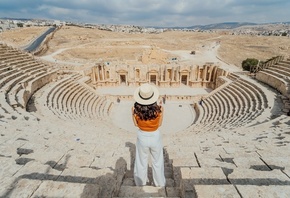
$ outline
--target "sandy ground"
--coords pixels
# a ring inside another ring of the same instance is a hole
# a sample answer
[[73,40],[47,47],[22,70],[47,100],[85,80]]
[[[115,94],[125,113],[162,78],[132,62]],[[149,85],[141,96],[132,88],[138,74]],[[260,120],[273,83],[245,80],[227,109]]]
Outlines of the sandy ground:
[[19,47],[19,48],[23,47],[27,45],[39,36],[49,28],[47,27],[26,27],[24,28],[20,28],[7,31],[0,33],[0,41],[4,41],[6,43],[11,46]]
[[[247,58],[256,58],[262,61],[278,55],[289,56],[290,42],[289,37],[262,36],[238,35],[229,35],[226,31],[213,33],[189,32],[183,32],[171,31],[158,34],[132,34],[111,32],[94,29],[65,26],[55,33],[54,38],[49,42],[49,49],[43,58],[48,60],[65,64],[79,65],[80,64],[94,64],[101,61],[117,61],[121,63],[135,64],[137,63],[142,64],[142,55],[149,59],[145,64],[162,64],[173,57],[177,57],[180,64],[203,64],[206,62],[213,62],[217,64],[240,67],[241,67],[241,62]],[[19,29],[5,32],[1,34],[1,41],[6,42],[15,46],[21,46],[27,44],[45,29],[32,28],[30,29]],[[189,55],[192,50],[196,51],[196,55]],[[154,53],[150,53],[152,48],[155,48]]]

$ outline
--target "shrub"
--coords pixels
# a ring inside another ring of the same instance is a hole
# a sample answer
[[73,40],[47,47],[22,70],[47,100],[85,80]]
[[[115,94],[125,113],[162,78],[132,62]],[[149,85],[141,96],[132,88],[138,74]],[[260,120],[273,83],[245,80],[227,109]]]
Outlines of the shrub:
[[17,27],[23,27],[23,23],[17,23]]
[[247,58],[246,60],[242,61],[242,66],[243,70],[250,71],[252,71],[254,67],[258,65],[259,61],[257,59],[253,58]]

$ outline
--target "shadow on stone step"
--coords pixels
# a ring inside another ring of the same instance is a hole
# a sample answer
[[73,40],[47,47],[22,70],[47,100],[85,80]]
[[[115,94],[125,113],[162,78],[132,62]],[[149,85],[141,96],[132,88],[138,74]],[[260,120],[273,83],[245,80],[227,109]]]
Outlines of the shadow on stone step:
[[[127,163],[121,156],[115,163],[115,170],[108,169],[92,170],[92,175],[100,175],[97,177],[87,177],[71,175],[62,175],[63,171],[59,171],[59,174],[51,174],[52,167],[46,165],[42,165],[47,167],[46,171],[42,172],[38,172],[37,169],[33,172],[29,174],[23,174],[18,177],[6,188],[7,190],[0,195],[0,197],[10,197],[21,189],[22,180],[28,181],[31,180],[31,182],[36,181],[40,181],[31,193],[32,198],[34,193],[41,194],[41,197],[51,197],[49,193],[54,193],[67,191],[68,195],[65,197],[75,196],[83,198],[108,197],[113,197],[118,195],[121,185],[123,179],[126,171]],[[51,189],[40,192],[35,189],[41,189],[40,185],[47,185],[48,183],[52,183]],[[71,186],[70,184],[79,184],[79,190],[70,191]],[[81,176],[82,169],[83,168],[79,168],[79,173]],[[80,194],[69,194],[74,192],[80,192]],[[27,190],[32,189],[32,186],[30,186]]]

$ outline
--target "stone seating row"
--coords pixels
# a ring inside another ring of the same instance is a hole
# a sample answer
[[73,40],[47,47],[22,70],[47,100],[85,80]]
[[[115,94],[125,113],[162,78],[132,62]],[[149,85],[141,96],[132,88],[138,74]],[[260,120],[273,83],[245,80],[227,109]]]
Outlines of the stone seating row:
[[[196,145],[192,144],[192,139],[187,136],[187,141],[183,139],[183,145],[171,143],[171,146],[165,147],[172,162],[174,179],[175,183],[175,187],[180,189],[180,197],[224,197],[228,195],[231,197],[240,197],[240,193],[247,197],[256,197],[261,191],[261,186],[267,187],[267,191],[260,197],[268,196],[272,196],[277,193],[276,189],[277,185],[281,187],[287,195],[290,195],[290,189],[288,186],[290,182],[288,174],[288,160],[280,160],[288,155],[286,154],[278,157],[266,151],[261,154],[254,151],[250,152],[246,150],[234,150],[231,152],[232,146],[229,146],[229,150],[225,147],[219,147],[213,146],[214,149],[210,149],[210,139],[209,139],[206,147],[202,147],[202,145]],[[247,189],[243,189],[243,186],[247,186],[251,185],[251,190]],[[272,192],[271,186],[275,187]],[[196,138],[193,134],[192,138]],[[224,139],[225,142],[229,140]],[[238,142],[243,140],[237,140]],[[212,139],[214,145],[214,140]]]
[[[52,79],[56,77],[58,70],[37,61],[28,55],[24,54],[20,50],[13,49],[13,51],[16,55],[15,56],[11,55],[11,59],[6,59],[5,61],[1,61],[0,86],[0,96],[2,103],[2,108],[5,115],[1,116],[15,117],[19,114],[28,115],[30,114],[26,112],[26,106],[28,101],[33,94],[40,88],[51,81]],[[1,51],[11,51],[12,47],[1,45]],[[25,58],[21,58],[20,62],[14,60],[18,60],[17,56],[24,56]],[[0,56],[2,57],[5,55],[1,54]]]
[[[201,168],[197,167],[193,168],[187,167],[181,167],[179,171],[180,171],[181,178],[180,187],[181,197],[194,197],[194,195],[197,197],[273,197],[277,196],[277,185],[283,193],[286,197],[290,196],[290,190],[288,186],[290,182],[289,178],[280,170],[275,170],[267,169],[267,165],[260,165],[265,167],[266,171],[257,170],[248,168],[231,168],[221,167]],[[270,186],[275,186],[275,189],[274,189]]]
[[[22,144],[18,150],[31,150],[34,152],[20,156],[14,155],[8,158],[3,158],[4,168],[1,172],[1,178],[10,178],[1,182],[0,197],[21,197],[25,196],[42,197],[92,197],[111,197],[117,193],[125,173],[126,167],[126,162],[130,162],[130,153],[127,148],[116,147],[117,143],[111,145],[112,149],[104,147],[104,151],[99,146],[96,150],[82,151],[78,148],[79,142],[75,142],[69,151],[65,146],[61,146],[54,148],[57,144],[50,147],[42,142],[41,138],[33,144],[33,151],[32,144]],[[85,190],[89,185],[93,188],[88,192]],[[104,138],[110,145],[113,140]],[[11,167],[4,166],[9,163]],[[113,167],[113,169],[108,167]]]
[[0,60],[2,63],[9,62],[12,60],[17,61],[15,60],[27,59],[29,56],[20,52],[11,52],[7,53],[2,53],[0,56]]
[[99,118],[108,118],[112,104],[105,96],[99,96],[93,91],[84,86],[83,85],[82,81],[87,80],[87,79],[78,74],[74,74],[56,82],[47,92],[46,106],[56,115],[61,118],[66,119],[71,119],[88,118],[92,119]]
[[200,123],[200,127],[204,128],[205,127],[210,126],[214,127],[213,122],[220,127],[231,126],[239,126],[252,121],[256,117],[262,113],[264,109],[268,107],[267,99],[264,93],[255,84],[250,82],[246,79],[242,77],[239,78],[231,76],[230,78],[234,81],[217,92],[204,99],[203,105],[196,105],[199,113],[199,117],[195,123],[197,124]]
[[288,60],[281,61],[274,65],[266,69],[259,71],[256,75],[256,79],[267,84],[276,89],[280,92],[285,96],[289,98],[290,98],[290,59],[286,59]]

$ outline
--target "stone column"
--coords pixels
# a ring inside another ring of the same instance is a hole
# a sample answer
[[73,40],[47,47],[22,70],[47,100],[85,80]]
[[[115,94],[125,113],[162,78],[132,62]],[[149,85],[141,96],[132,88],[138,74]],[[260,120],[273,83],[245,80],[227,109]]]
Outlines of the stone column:
[[209,77],[208,81],[211,81],[212,79],[212,75],[214,67],[215,66],[210,66],[209,73]]
[[180,82],[180,76],[179,71],[180,71],[178,66],[176,69],[176,80],[179,84]]
[[199,78],[200,68],[201,67],[197,66],[196,73],[197,73],[196,77],[196,81],[199,81]]
[[98,64],[97,69],[97,74],[98,80],[96,81],[100,82],[101,78],[100,80],[100,67],[99,69],[100,66]]
[[175,76],[174,77],[174,72],[175,68],[172,68],[171,73],[171,82],[174,80]]
[[213,72],[213,81],[216,81],[217,75],[217,70],[218,72],[217,68],[219,67],[215,66],[214,65]]
[[103,80],[102,78],[103,82],[106,78],[104,66],[102,66],[102,70]]
[[189,76],[187,77],[189,77],[188,81],[192,81],[192,72],[193,74],[192,70],[192,66],[190,66],[189,71]]
[[96,82],[96,76],[95,67],[93,67],[92,70],[92,79],[94,85]]
[[209,67],[205,65],[203,71],[203,77],[202,81],[206,81],[207,72],[208,68]]
[[168,81],[169,79],[169,74],[168,69],[169,68],[165,67],[165,81]]
[[160,68],[160,77],[161,77],[160,81],[164,81],[164,67],[162,65]]

